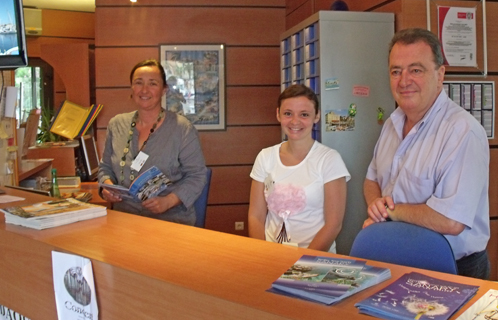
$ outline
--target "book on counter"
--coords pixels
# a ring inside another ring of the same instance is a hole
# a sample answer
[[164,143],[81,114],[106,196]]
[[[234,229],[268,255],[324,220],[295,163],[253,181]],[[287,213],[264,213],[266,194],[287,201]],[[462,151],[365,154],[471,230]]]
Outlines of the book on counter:
[[300,259],[275,281],[272,284],[272,292],[280,293],[326,304],[333,304],[366,288],[391,278],[390,270],[386,268],[382,268],[366,265],[365,261],[359,260],[328,257],[307,255],[303,255]]
[[130,200],[134,202],[141,202],[156,196],[167,188],[172,183],[156,166],[152,166],[136,178],[132,183],[129,188],[124,187],[120,185],[115,185],[100,183],[100,187],[109,191],[120,197],[124,200]]
[[105,216],[107,213],[106,207],[82,202],[71,198],[67,199],[61,199],[49,201],[23,206],[11,207],[0,210],[4,212],[6,223],[23,226],[39,230],[58,226],[73,223],[79,221]]
[[435,278],[416,272],[412,272],[404,275],[386,287],[369,297],[355,304],[361,313],[370,315],[382,319],[397,320],[420,319],[443,320],[448,319],[468,301],[477,291],[479,286],[463,284]]
[[490,289],[481,297],[475,302],[464,312],[455,320],[489,320],[498,319],[498,290]]
[[83,107],[67,100],[66,99],[56,113],[50,127],[50,132],[54,133],[69,139],[73,139],[81,137],[87,132],[91,125],[98,115],[103,107],[103,105],[93,105],[89,107]]

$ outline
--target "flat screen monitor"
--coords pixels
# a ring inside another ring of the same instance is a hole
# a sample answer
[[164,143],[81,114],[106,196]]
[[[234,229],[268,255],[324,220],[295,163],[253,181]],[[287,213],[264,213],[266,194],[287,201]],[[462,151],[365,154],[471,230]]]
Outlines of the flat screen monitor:
[[25,32],[23,11],[22,0],[0,0],[0,69],[14,69],[18,67],[26,66],[28,62],[27,57]]
[[99,160],[98,154],[95,141],[93,135],[85,135],[81,137],[80,143],[83,156],[84,160],[84,164],[86,176],[86,181],[92,181],[96,180],[98,174]]

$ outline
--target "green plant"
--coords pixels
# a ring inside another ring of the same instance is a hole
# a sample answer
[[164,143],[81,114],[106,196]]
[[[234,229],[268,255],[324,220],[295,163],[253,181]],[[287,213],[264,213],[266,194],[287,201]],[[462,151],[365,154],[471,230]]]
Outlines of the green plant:
[[39,127],[39,132],[37,135],[37,142],[39,143],[54,142],[61,141],[61,137],[58,135],[53,133],[49,130],[52,118],[54,116],[54,112],[53,109],[46,107],[42,107],[41,110],[41,123]]

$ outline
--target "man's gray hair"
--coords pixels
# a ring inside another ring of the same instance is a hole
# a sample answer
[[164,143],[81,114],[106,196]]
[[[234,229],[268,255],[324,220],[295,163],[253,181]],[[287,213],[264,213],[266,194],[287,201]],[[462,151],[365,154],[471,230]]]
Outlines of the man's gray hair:
[[419,42],[424,42],[429,45],[432,51],[435,64],[436,64],[437,69],[444,64],[444,59],[441,44],[439,40],[435,34],[425,29],[419,28],[408,28],[400,31],[395,34],[392,39],[389,46],[389,54],[396,43],[400,43],[406,45],[413,44]]

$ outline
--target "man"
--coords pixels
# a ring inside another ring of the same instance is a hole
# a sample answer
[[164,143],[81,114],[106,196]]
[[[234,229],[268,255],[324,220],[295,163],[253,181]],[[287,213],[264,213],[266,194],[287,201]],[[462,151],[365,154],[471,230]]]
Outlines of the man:
[[431,229],[445,235],[453,249],[460,275],[485,279],[489,277],[490,268],[486,248],[490,233],[489,226],[488,178],[489,172],[489,147],[485,130],[469,113],[449,99],[442,87],[445,70],[440,42],[434,34],[424,29],[407,29],[396,33],[391,42],[389,52],[389,66],[391,91],[399,107],[392,114],[385,124],[374,151],[374,155],[364,183],[364,194],[368,207],[368,217],[363,227],[389,219],[411,223]]

